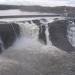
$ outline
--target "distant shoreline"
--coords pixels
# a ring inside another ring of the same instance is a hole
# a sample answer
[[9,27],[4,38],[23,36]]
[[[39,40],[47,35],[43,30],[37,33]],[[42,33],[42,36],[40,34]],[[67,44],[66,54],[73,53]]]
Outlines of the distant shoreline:
[[10,16],[0,16],[0,19],[5,18],[23,18],[26,17],[24,18],[33,17],[59,17],[61,15],[14,15]]

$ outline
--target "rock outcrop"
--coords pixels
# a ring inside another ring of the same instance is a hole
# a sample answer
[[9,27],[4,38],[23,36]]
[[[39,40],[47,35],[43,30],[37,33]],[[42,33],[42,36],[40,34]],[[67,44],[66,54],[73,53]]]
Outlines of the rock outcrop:
[[68,52],[74,51],[75,50],[69,42],[67,36],[67,31],[68,21],[66,20],[57,20],[59,21],[55,21],[53,22],[48,24],[49,28],[49,35],[50,33],[49,37],[51,40],[54,46],[58,47],[59,48]]
[[6,49],[10,46],[12,45],[15,40],[20,34],[20,28],[18,24],[14,23],[3,23],[1,24],[0,25],[0,37],[3,43],[5,49]]

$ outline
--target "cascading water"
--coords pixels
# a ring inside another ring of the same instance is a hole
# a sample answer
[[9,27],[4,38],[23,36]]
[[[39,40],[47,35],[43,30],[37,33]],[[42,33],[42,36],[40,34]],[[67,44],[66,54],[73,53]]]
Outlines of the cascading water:
[[68,35],[67,36],[69,41],[74,48],[75,46],[75,23],[72,21],[70,21],[68,26],[67,31]]
[[33,46],[33,48],[37,48],[39,44],[38,40],[38,36],[39,28],[38,29],[37,25],[33,24],[34,23],[30,24],[26,22],[27,23],[18,23],[20,27],[20,30],[21,34],[20,32],[21,36],[19,39],[17,39],[14,45],[14,48],[22,49],[26,48],[24,49],[28,48],[26,49],[31,49]]
[[26,22],[27,23],[18,23],[21,29],[21,36],[27,37],[31,37],[29,38],[33,37],[34,37],[34,36],[38,31],[38,27],[34,24],[30,24]]
[[50,46],[52,45],[52,42],[48,39],[50,39],[49,36],[48,25],[46,25],[46,32],[44,33],[46,33],[47,45]]
[[32,23],[30,24],[27,22],[24,23],[20,22],[21,23],[17,22],[19,25],[21,29],[20,28],[21,36],[21,37],[17,39],[13,46],[14,49],[22,50],[25,49],[29,50],[27,49],[32,50],[40,50],[40,51],[45,49],[46,51],[46,49],[49,50],[49,49],[46,48],[50,48],[52,45],[49,39],[48,26],[46,27],[46,31],[45,32],[47,41],[47,45],[45,45],[41,43],[40,42],[38,38],[39,30],[39,28],[36,24]]
[[4,45],[0,36],[0,53],[5,50]]

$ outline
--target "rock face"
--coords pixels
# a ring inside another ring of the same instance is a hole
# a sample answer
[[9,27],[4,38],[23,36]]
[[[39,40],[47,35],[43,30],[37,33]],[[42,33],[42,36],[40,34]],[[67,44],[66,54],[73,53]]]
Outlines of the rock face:
[[39,27],[39,31],[38,38],[40,42],[46,45],[47,44],[46,33],[45,35],[46,28],[45,24],[40,22],[43,20],[47,20],[45,19],[37,20],[36,18],[36,20],[32,20],[33,23]]
[[0,37],[3,43],[5,49],[12,45],[15,39],[19,36],[20,32],[20,29],[18,24],[12,23],[4,23],[0,24]]
[[66,20],[57,20],[59,21],[55,21],[53,22],[48,24],[49,28],[49,37],[51,40],[53,44],[54,45],[59,48],[66,51],[70,52],[74,50],[75,50],[69,42],[67,38],[67,31],[68,21]]
[[40,20],[34,19],[36,20],[32,20],[32,22],[38,26],[40,26]]
[[41,25],[39,28],[39,39],[43,44],[47,44],[47,41],[45,32],[46,28],[45,25]]

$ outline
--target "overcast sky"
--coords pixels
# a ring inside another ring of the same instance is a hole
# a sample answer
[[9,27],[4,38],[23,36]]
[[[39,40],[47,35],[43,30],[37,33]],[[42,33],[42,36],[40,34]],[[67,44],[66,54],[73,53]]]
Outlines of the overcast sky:
[[49,6],[65,6],[63,5],[70,6],[75,6],[75,0],[0,0],[0,4],[6,4],[19,5],[36,5]]

